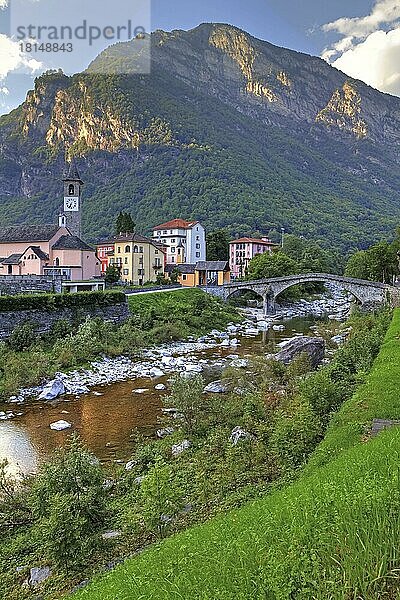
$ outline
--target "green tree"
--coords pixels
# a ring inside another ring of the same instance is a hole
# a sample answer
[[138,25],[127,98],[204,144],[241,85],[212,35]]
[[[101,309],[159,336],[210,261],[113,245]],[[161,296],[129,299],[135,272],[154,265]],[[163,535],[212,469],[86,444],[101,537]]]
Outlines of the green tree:
[[397,240],[392,245],[385,242],[381,242],[364,251],[359,251],[350,256],[345,269],[345,276],[387,283],[392,283],[394,278],[399,272],[399,266],[397,246]]
[[135,232],[136,225],[132,218],[131,214],[127,212],[120,212],[117,218],[116,223],[116,231],[117,235],[122,233],[123,234],[130,234]]
[[218,230],[208,234],[207,239],[207,259],[211,261],[229,261],[229,247],[230,237],[226,230]]
[[205,383],[202,377],[199,374],[194,377],[186,378],[176,374],[172,381],[171,395],[166,398],[165,402],[168,406],[176,408],[183,416],[183,427],[186,432],[190,434],[198,430],[204,418],[205,398],[203,391]]
[[106,494],[103,484],[104,476],[101,467],[96,458],[84,448],[78,437],[74,435],[70,438],[66,447],[57,451],[53,459],[43,467],[32,488],[32,506],[34,515],[37,520],[37,531],[49,558],[66,570],[82,565],[99,544],[100,538],[100,530],[104,526],[106,517]]
[[141,514],[147,530],[156,534],[159,538],[163,538],[174,517],[179,509],[179,495],[172,482],[172,471],[170,466],[160,457],[156,457],[155,464],[151,467],[140,488]]
[[298,273],[298,266],[295,260],[286,255],[283,251],[280,251],[275,253],[266,253],[255,256],[249,263],[248,273],[247,277],[251,280],[256,279],[271,278],[294,274]]
[[121,276],[121,268],[115,265],[108,265],[105,274],[105,279],[106,283],[112,285],[116,283],[120,280]]

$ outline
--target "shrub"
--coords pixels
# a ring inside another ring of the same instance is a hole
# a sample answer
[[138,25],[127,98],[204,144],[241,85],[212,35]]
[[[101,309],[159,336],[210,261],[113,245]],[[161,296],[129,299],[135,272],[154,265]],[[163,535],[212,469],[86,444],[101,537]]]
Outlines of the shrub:
[[27,322],[16,327],[13,331],[8,341],[10,348],[15,351],[20,352],[24,351],[30,348],[38,341],[38,337],[36,333],[36,326],[32,323]]
[[106,493],[103,486],[103,473],[97,459],[84,448],[77,436],[72,435],[66,447],[57,451],[52,461],[43,466],[32,488],[32,504],[33,512],[37,520],[37,533],[49,558],[59,565],[67,569],[81,565],[88,559],[100,540],[99,532],[106,520]]

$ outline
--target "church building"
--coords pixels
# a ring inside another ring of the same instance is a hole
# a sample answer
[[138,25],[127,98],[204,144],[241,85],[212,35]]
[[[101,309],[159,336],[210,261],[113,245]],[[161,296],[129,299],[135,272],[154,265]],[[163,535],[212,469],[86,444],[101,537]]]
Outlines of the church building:
[[59,277],[68,282],[81,282],[93,280],[101,275],[101,266],[95,250],[81,239],[82,188],[83,182],[73,161],[64,180],[64,200],[57,224],[31,225],[18,225],[0,228],[0,276],[9,275],[17,275],[21,276],[38,275],[54,277]]

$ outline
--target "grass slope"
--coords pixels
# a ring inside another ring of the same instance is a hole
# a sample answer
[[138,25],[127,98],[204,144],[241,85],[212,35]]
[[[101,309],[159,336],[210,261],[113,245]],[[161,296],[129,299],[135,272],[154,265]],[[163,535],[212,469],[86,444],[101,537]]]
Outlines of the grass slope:
[[316,451],[302,477],[289,487],[220,517],[168,539],[94,582],[75,596],[77,600],[192,599],[304,600],[317,599],[342,600],[355,599],[400,598],[399,566],[400,554],[400,486],[399,473],[400,429],[393,428],[372,439],[366,435],[373,417],[399,418],[398,386],[400,379],[400,311],[397,310],[375,365],[366,382],[336,416],[323,443]]

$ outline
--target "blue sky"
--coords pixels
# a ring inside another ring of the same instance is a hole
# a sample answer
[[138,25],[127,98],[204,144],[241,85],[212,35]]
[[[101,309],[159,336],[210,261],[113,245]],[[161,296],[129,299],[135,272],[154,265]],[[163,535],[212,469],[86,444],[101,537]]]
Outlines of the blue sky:
[[[321,56],[350,75],[361,79],[380,90],[400,96],[400,0],[271,0],[151,0],[115,0],[108,4],[95,0],[40,0],[0,0],[0,8],[11,1],[12,15],[18,3],[21,7],[28,4],[47,15],[46,3],[61,7],[67,7],[80,17],[85,12],[100,20],[110,19],[110,13],[123,22],[128,12],[126,7],[151,2],[151,19],[148,26],[153,30],[190,29],[203,22],[220,22],[231,23],[260,38],[280,46],[315,55]],[[63,62],[57,64],[58,56],[48,57],[42,67],[29,56],[11,56],[16,50],[16,42],[0,35],[0,112],[7,112],[21,102],[32,85],[34,77],[46,68],[60,66],[65,69]],[[74,60],[70,57],[70,67],[73,72],[83,70],[94,56],[109,43],[99,39],[98,46],[90,48],[87,52],[75,52]],[[0,25],[6,21],[7,9],[0,11]],[[75,1],[77,9],[73,11],[71,7]]]

